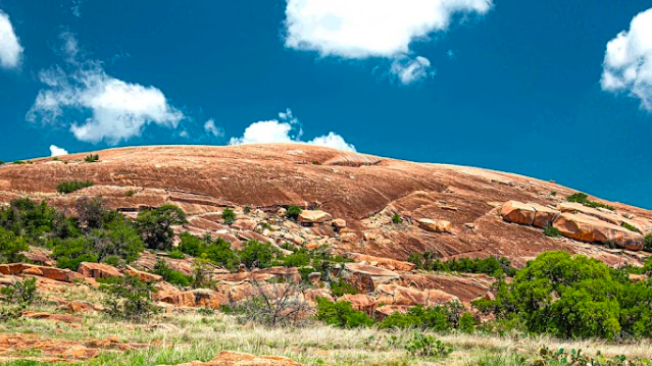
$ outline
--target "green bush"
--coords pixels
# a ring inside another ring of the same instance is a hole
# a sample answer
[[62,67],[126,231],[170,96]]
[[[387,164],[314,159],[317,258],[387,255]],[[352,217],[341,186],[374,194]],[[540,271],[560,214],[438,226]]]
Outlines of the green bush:
[[459,319],[458,330],[464,333],[470,334],[474,332],[475,331],[476,321],[474,318],[473,314],[472,314],[468,312],[464,312]]
[[588,195],[579,192],[566,197],[567,201],[572,202],[579,203],[585,206],[595,208],[604,208],[613,211],[614,207],[608,205],[593,201],[588,200]]
[[225,208],[222,213],[222,219],[224,220],[225,224],[230,225],[234,223],[236,219],[236,215],[234,211],[233,210],[229,208]]
[[394,214],[392,217],[392,222],[395,224],[400,224],[403,220],[399,214]]
[[622,227],[633,232],[638,233],[639,233],[638,229],[632,225],[626,222],[624,222],[621,224],[621,228]]
[[289,206],[285,213],[285,217],[292,220],[297,220],[299,216],[302,212],[302,210],[300,207],[296,206]]
[[76,271],[82,262],[99,262],[97,255],[94,252],[94,243],[90,238],[84,237],[77,237],[75,238],[70,238],[58,241],[57,242],[54,247],[52,255],[57,263],[57,267],[70,269]]
[[175,205],[166,204],[156,208],[139,212],[136,222],[136,226],[147,248],[152,249],[169,249],[172,245],[172,241],[174,233],[171,227],[174,225],[181,225],[187,223],[185,212]]
[[408,342],[405,348],[412,356],[425,357],[436,357],[445,358],[453,352],[453,348],[437,339],[433,336],[420,333],[414,333]]
[[317,319],[322,321],[329,325],[344,328],[348,328],[367,327],[373,325],[374,321],[366,313],[354,310],[349,302],[331,302],[322,298],[317,298]]
[[408,257],[408,261],[415,264],[415,268],[431,271],[433,271],[468,273],[485,274],[496,277],[504,274],[511,277],[516,273],[516,269],[511,266],[511,262],[506,258],[499,258],[491,257],[483,259],[473,258],[475,259],[466,258],[454,259],[443,262],[439,260],[434,260],[434,254],[430,252],[424,252],[424,254],[414,253]]
[[8,303],[13,304],[19,304],[22,306],[29,305],[37,299],[37,291],[36,278],[25,278],[21,281],[15,280],[9,285],[2,288],[0,292],[4,297],[3,300]]
[[156,309],[152,302],[152,294],[154,290],[152,286],[135,276],[127,275],[123,277],[105,279],[101,281],[100,289],[107,294],[104,301],[105,310],[110,316],[133,321],[145,321],[151,318],[156,311]]
[[359,290],[352,285],[345,281],[343,278],[340,277],[330,283],[331,287],[331,291],[332,295],[338,297],[342,296],[346,294],[360,294]]
[[86,156],[84,160],[86,161],[85,162],[91,163],[99,161],[99,155],[97,154],[93,154]]
[[94,183],[90,181],[66,181],[58,184],[56,188],[58,192],[62,194],[66,194],[74,192],[94,185]]
[[652,252],[652,234],[647,234],[644,238],[644,250],[648,252]]
[[153,273],[162,276],[164,280],[172,284],[177,286],[184,287],[190,286],[191,280],[189,276],[187,276],[180,272],[172,269],[168,266],[166,261],[160,258],[155,265],[153,269]]
[[271,267],[273,260],[278,253],[278,250],[268,243],[264,243],[254,240],[250,240],[244,244],[243,248],[238,254],[241,262],[249,269],[258,268],[262,269]]
[[0,228],[0,263],[15,263],[24,261],[26,258],[18,252],[29,250],[29,246],[23,237],[16,236],[13,232]]
[[384,329],[391,329],[395,328],[404,329],[416,328],[429,329],[438,332],[444,332],[452,329],[453,325],[449,318],[451,314],[448,308],[440,306],[426,308],[420,305],[412,308],[405,313],[395,312],[388,316],[379,323],[379,328]]
[[560,230],[555,227],[551,225],[547,225],[544,229],[544,235],[548,237],[556,238],[561,236],[561,234]]
[[183,233],[180,237],[181,241],[179,245],[179,250],[184,253],[194,257],[199,257],[204,256],[214,264],[232,270],[236,269],[240,265],[240,260],[237,255],[236,252],[231,249],[231,244],[220,238],[213,241],[210,237],[201,239],[188,233]]

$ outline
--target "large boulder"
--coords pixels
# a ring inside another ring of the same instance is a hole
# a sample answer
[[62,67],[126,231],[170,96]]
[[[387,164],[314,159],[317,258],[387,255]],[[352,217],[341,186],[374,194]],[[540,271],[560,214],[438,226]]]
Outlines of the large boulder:
[[409,306],[422,305],[428,307],[436,306],[454,301],[460,301],[457,297],[440,290],[433,289],[431,290],[420,290],[415,288],[392,285],[379,285],[376,289],[376,295],[378,298],[378,302],[387,305],[402,305]]
[[440,273],[420,273],[416,274],[408,273],[402,273],[400,283],[402,286],[414,288],[424,291],[429,290],[439,290],[457,297],[465,304],[480,296],[488,292],[495,280],[493,277],[483,275],[461,274],[455,275]]
[[347,253],[347,257],[357,262],[362,264],[366,264],[386,269],[393,271],[409,271],[414,270],[415,264],[408,262],[400,261],[387,258],[379,257],[357,253]]
[[175,366],[306,366],[296,362],[289,358],[272,356],[256,356],[248,354],[228,351],[222,351],[219,355],[212,360],[205,363],[195,361],[190,363],[180,364]]
[[97,279],[103,279],[119,277],[123,277],[123,274],[116,268],[107,264],[99,263],[83,262],[79,265],[78,272],[86,277],[89,277]]
[[154,299],[161,302],[170,304],[179,307],[204,307],[216,309],[219,309],[221,303],[222,304],[228,302],[228,298],[219,293],[209,289],[194,289],[196,290],[181,292],[172,292],[158,293],[154,295]]
[[450,233],[452,228],[452,224],[450,221],[442,220],[435,220],[424,218],[417,221],[421,228],[427,231],[439,233]]
[[163,278],[162,276],[142,271],[136,269],[130,266],[127,266],[124,272],[129,275],[136,277],[137,277],[142,281],[148,283],[155,283],[160,282],[164,279]]
[[345,294],[337,299],[338,302],[348,302],[351,304],[352,308],[358,311],[362,311],[372,315],[378,305],[378,301],[372,297],[367,295],[361,294]]
[[559,211],[551,208],[534,203],[523,203],[516,201],[509,201],[502,205],[500,213],[504,221],[525,225],[530,225],[542,228],[547,226],[553,223],[560,213]]
[[53,267],[41,266],[19,263],[14,263],[12,264],[0,265],[0,274],[7,275],[29,274],[47,278],[57,281],[68,282],[72,282],[76,280],[84,279],[82,275],[67,269],[62,269]]
[[585,242],[612,243],[622,248],[635,251],[639,251],[643,249],[644,241],[644,237],[640,234],[619,226],[606,222],[594,217],[579,214],[563,213],[554,223],[554,227],[558,229],[563,236],[573,239]]
[[332,216],[328,213],[320,210],[303,210],[298,217],[298,221],[305,224],[317,224],[326,222],[332,220]]
[[396,272],[364,264],[354,263],[346,263],[343,267],[338,270],[340,275],[349,283],[363,293],[373,292],[378,285],[393,283],[399,280],[399,276]]

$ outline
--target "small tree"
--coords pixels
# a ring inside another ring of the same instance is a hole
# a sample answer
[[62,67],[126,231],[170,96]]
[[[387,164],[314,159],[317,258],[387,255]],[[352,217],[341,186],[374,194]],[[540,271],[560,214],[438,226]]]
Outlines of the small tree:
[[107,295],[105,299],[105,310],[113,317],[136,321],[148,321],[156,311],[155,307],[152,303],[152,294],[154,290],[152,286],[135,276],[125,275],[124,277],[112,278],[102,281],[104,282],[100,287]]
[[22,306],[25,306],[30,304],[37,299],[37,291],[36,278],[33,277],[19,281],[14,279],[13,283],[1,289],[0,292],[4,297],[4,301],[11,304],[18,304]]
[[268,243],[264,243],[254,240],[250,240],[244,244],[243,248],[239,253],[240,260],[248,269],[259,268],[266,268],[270,267],[273,260],[278,251]]
[[225,224],[230,225],[234,223],[236,219],[236,215],[234,211],[233,210],[229,208],[225,208],[222,213],[222,219],[224,220]]
[[15,235],[13,232],[0,228],[0,263],[16,263],[25,260],[25,257],[19,252],[29,250],[29,246],[23,237]]
[[104,204],[101,196],[97,196],[92,198],[86,197],[81,198],[76,201],[75,206],[78,216],[78,220],[80,224],[85,224],[88,229],[97,229],[102,227],[103,222],[103,218],[107,211],[107,209]]
[[154,249],[167,249],[171,247],[174,234],[171,226],[176,225],[181,225],[186,223],[186,216],[183,210],[174,205],[167,204],[154,209],[146,210],[139,213],[136,221],[136,225],[147,248]]

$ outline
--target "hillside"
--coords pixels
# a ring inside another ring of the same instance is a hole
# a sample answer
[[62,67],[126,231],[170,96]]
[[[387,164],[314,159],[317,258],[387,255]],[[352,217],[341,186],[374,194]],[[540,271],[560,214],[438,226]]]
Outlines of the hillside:
[[[300,366],[289,358],[244,356],[230,351],[288,356],[310,365],[430,365],[432,360],[444,362],[450,353],[442,347],[435,353],[409,347],[434,348],[412,330],[433,331],[455,347],[452,364],[474,364],[483,357],[514,357],[517,345],[531,358],[544,341],[569,349],[578,345],[547,339],[526,339],[521,345],[504,343],[504,334],[544,333],[564,338],[619,338],[623,334],[648,337],[652,334],[648,306],[651,265],[647,260],[652,230],[652,211],[598,199],[557,184],[508,173],[449,165],[416,163],[307,145],[274,144],[219,147],[195,146],[162,146],[122,148],[0,165],[0,298],[9,308],[0,310],[0,319],[9,324],[0,331],[0,363],[27,359],[47,363],[91,360],[103,364],[182,364],[200,358],[207,365]],[[625,352],[637,358],[652,356],[646,342]],[[560,311],[557,299],[581,299]],[[79,181],[87,183],[64,192],[60,184]],[[617,355],[619,345],[602,346],[606,354]],[[582,345],[595,353],[601,349],[600,342]],[[577,315],[547,316],[546,311]],[[515,304],[517,298],[541,297]],[[500,292],[509,285],[510,297]]]
[[[580,241],[548,238],[537,228],[506,223],[500,216],[501,205],[511,200],[558,208],[574,190],[552,183],[517,175],[475,168],[448,165],[415,163],[354,153],[348,153],[316,146],[272,144],[223,147],[188,146],[160,146],[112,149],[98,152],[100,162],[84,163],[85,154],[68,155],[54,162],[52,158],[35,159],[23,165],[6,164],[0,167],[0,203],[23,196],[45,199],[57,207],[73,208],[76,197],[87,195],[101,195],[109,206],[127,213],[169,202],[179,206],[197,220],[191,220],[188,229],[219,231],[224,229],[208,222],[225,207],[243,208],[249,206],[269,213],[294,204],[304,208],[315,207],[347,222],[347,227],[342,236],[325,226],[308,230],[305,235],[308,242],[312,237],[327,238],[338,252],[355,252],[402,260],[414,252],[435,251],[443,260],[458,257],[507,257],[519,266],[543,252],[558,249],[599,258],[609,264],[640,263],[641,256],[634,252],[603,249]],[[579,226],[598,226],[599,231],[619,231],[611,227],[600,227],[602,223],[621,225],[626,220],[645,233],[652,231],[652,212],[623,204],[606,202],[616,208],[617,215],[604,210],[582,209],[581,215],[600,219],[587,224],[580,220]],[[94,186],[67,196],[56,194],[57,183],[71,180],[91,180]],[[417,220],[424,219],[449,221],[452,225],[448,233],[436,233],[418,228]],[[389,222],[396,212],[413,225],[395,226]],[[566,207],[564,211],[577,212],[577,207]],[[573,235],[578,239],[588,235]],[[134,189],[136,194],[125,195]],[[607,240],[618,241],[610,236]]]

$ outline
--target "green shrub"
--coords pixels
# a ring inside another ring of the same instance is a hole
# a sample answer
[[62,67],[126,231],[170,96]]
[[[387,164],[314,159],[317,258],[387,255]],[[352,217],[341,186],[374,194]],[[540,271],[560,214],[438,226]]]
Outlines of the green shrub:
[[127,197],[132,197],[138,193],[136,190],[131,189],[127,191],[126,190],[125,195]]
[[367,327],[373,325],[374,321],[364,312],[354,310],[349,302],[331,302],[322,298],[317,298],[317,319],[322,321],[329,325],[344,328],[348,328]]
[[5,164],[4,161],[0,160],[0,165],[4,165]]
[[151,296],[154,291],[152,286],[135,276],[126,275],[123,277],[106,279],[101,281],[100,289],[106,293],[105,302],[105,311],[110,315],[114,317],[135,321],[145,321],[151,318],[156,311],[156,309],[152,302]]
[[292,220],[297,220],[299,216],[302,212],[303,211],[300,207],[296,206],[289,206],[285,213],[285,217]]
[[423,254],[419,253],[413,253],[408,257],[408,261],[415,264],[415,268],[431,271],[452,272],[466,273],[485,274],[496,277],[504,274],[511,277],[516,273],[515,268],[511,266],[511,262],[506,258],[499,258],[491,257],[483,259],[475,258],[474,259],[466,258],[454,259],[443,262],[439,260],[434,260],[434,254],[430,252],[424,252]]
[[94,183],[90,181],[66,181],[58,184],[56,188],[58,192],[62,194],[66,194],[74,192],[94,185]]
[[57,263],[57,267],[70,269],[76,272],[81,262],[98,262],[98,258],[96,254],[94,254],[94,244],[92,240],[86,237],[77,237],[57,241],[54,247],[52,255]]
[[188,233],[183,233],[180,237],[181,241],[179,245],[179,250],[184,253],[194,257],[199,257],[204,256],[214,264],[232,270],[236,269],[240,265],[240,260],[235,252],[231,248],[231,244],[221,238],[217,238],[215,241],[211,241],[211,237],[207,238],[201,239]]
[[264,243],[254,240],[250,240],[245,243],[242,250],[238,252],[240,260],[248,269],[259,268],[270,268],[273,260],[278,253],[278,250],[268,243]]
[[392,221],[394,224],[398,224],[402,223],[403,220],[399,214],[394,214],[392,217]]
[[18,165],[22,165],[27,163],[21,160],[16,160],[18,161],[13,161],[12,164]]
[[429,329],[438,332],[444,332],[452,329],[453,325],[450,319],[451,314],[448,308],[441,306],[426,308],[420,305],[412,308],[405,313],[395,312],[388,316],[379,323],[379,328],[384,329],[391,329],[395,328],[404,329],[416,328]]
[[548,237],[555,238],[562,236],[560,230],[555,227],[551,225],[547,225],[544,229],[544,235]]
[[236,219],[236,215],[234,211],[233,210],[229,208],[225,208],[222,213],[222,219],[224,220],[225,224],[230,225],[234,223]]
[[93,154],[86,156],[84,160],[86,161],[85,162],[91,163],[99,161],[99,155],[97,154]]
[[644,250],[648,252],[652,252],[652,234],[649,234],[644,237]]
[[3,300],[8,303],[13,304],[19,304],[22,306],[28,305],[37,299],[37,291],[36,278],[32,277],[33,278],[26,278],[21,281],[15,280],[9,285],[2,288],[0,292],[4,297]]
[[155,265],[153,269],[153,273],[162,276],[164,280],[172,284],[177,286],[184,287],[190,286],[191,280],[189,276],[187,276],[180,272],[172,269],[168,266],[166,261],[160,258]]
[[633,232],[639,233],[639,230],[637,228],[630,224],[626,222],[624,222],[621,224],[621,228],[622,227]]
[[338,297],[342,296],[346,294],[360,294],[359,290],[349,283],[344,280],[344,279],[340,277],[331,282],[331,291],[332,295]]
[[445,358],[453,352],[453,349],[433,336],[420,333],[414,333],[408,342],[405,348],[412,356],[425,357],[436,357]]
[[171,247],[174,234],[171,227],[174,225],[181,225],[187,223],[185,212],[175,205],[166,204],[156,208],[139,212],[136,222],[136,226],[147,248],[152,249],[167,249]]
[[29,246],[23,237],[17,236],[13,232],[0,228],[0,263],[15,263],[24,261],[26,259],[24,255],[18,253],[20,252],[29,250]]
[[469,313],[470,312],[466,312],[461,315],[459,319],[458,330],[464,333],[470,334],[474,332],[475,330],[476,321],[474,318],[473,314]]
[[572,202],[579,203],[585,206],[595,208],[604,208],[612,211],[615,210],[614,207],[608,205],[593,201],[588,200],[588,195],[579,192],[566,197],[568,202]]

